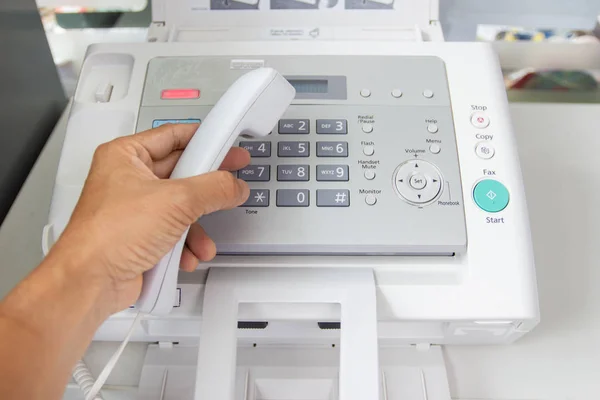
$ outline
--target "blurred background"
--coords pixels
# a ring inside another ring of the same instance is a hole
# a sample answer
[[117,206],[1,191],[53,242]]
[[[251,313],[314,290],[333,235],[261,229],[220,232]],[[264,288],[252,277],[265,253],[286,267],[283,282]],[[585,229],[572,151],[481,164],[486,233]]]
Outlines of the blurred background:
[[[600,30],[597,26],[600,13],[600,0],[502,0],[440,0],[440,19],[446,41],[484,41],[493,42],[500,55],[507,89],[511,101],[571,102],[600,103]],[[81,63],[87,46],[95,42],[145,41],[148,27],[152,21],[152,6],[150,0],[36,0],[65,92],[68,96],[73,93]],[[365,2],[382,2],[379,0],[361,0]],[[393,3],[386,2],[386,7],[393,7]],[[216,0],[232,2],[237,0]]]

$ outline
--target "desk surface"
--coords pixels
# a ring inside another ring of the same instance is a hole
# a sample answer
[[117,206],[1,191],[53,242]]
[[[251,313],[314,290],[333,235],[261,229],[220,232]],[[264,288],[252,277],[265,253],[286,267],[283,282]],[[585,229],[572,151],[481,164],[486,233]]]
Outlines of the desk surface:
[[[535,331],[512,346],[446,347],[445,352],[453,397],[457,399],[532,400],[586,400],[600,398],[600,340],[600,269],[594,253],[600,244],[600,167],[598,150],[600,146],[600,105],[513,104],[511,108],[517,132],[533,232],[542,315],[542,321]],[[55,133],[46,146],[0,231],[0,252],[3,262],[0,271],[0,296],[4,295],[16,282],[24,277],[41,259],[41,231],[47,219],[54,178],[63,138]],[[143,345],[131,344],[111,377],[116,383],[136,385],[140,370],[134,366],[143,359]],[[85,359],[96,374],[118,344],[93,344]]]

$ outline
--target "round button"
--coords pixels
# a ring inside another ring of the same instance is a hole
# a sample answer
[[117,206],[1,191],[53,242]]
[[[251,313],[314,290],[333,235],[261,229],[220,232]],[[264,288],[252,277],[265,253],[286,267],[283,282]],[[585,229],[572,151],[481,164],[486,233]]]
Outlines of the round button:
[[429,149],[432,154],[439,154],[441,150],[441,147],[437,144],[432,144]]
[[364,174],[364,177],[368,180],[372,180],[374,179],[376,175],[375,171],[371,170],[366,170]]
[[473,193],[473,197],[476,204],[484,211],[492,213],[500,212],[506,208],[509,202],[509,192],[503,184],[493,179],[486,179],[479,182],[475,187]]
[[391,93],[391,95],[395,98],[400,98],[403,94],[403,92],[399,89],[393,89]]
[[372,92],[368,89],[363,89],[360,91],[360,95],[365,98],[370,97],[371,93]]
[[480,129],[486,128],[490,125],[490,121],[489,117],[485,114],[481,112],[477,112],[472,115],[471,120],[472,125]]
[[423,174],[419,173],[418,173],[410,177],[410,184],[414,189],[419,190],[424,189],[427,183],[426,178]]
[[407,160],[396,168],[394,175],[394,188],[399,197],[408,203],[417,206],[421,206],[433,203],[443,191],[443,179],[440,171],[434,164],[421,160]]
[[434,92],[432,90],[426,89],[428,90],[424,90],[423,95],[424,97],[428,98],[432,98],[434,96]]
[[371,124],[363,124],[362,127],[363,132],[366,133],[371,133],[373,130],[373,125]]
[[376,196],[372,194],[368,194],[365,198],[366,205],[367,204],[371,206],[376,204],[377,200]]
[[495,154],[495,150],[493,146],[487,142],[481,142],[479,143],[478,143],[475,150],[478,157],[479,157],[483,159],[491,159]]
[[427,127],[428,132],[433,133],[437,133],[438,131],[438,126],[435,124],[429,124]]
[[363,153],[368,156],[372,156],[374,153],[374,147],[369,145],[370,146],[365,146],[363,149]]

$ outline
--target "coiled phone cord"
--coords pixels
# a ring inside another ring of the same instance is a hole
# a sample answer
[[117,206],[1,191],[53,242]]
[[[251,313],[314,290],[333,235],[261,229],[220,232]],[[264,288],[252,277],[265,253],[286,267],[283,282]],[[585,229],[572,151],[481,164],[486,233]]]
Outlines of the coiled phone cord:
[[81,359],[77,362],[73,370],[72,375],[74,379],[81,389],[85,396],[85,400],[103,400],[99,392],[117,363],[133,333],[141,321],[142,313],[138,312],[135,317],[130,329],[125,338],[101,372],[97,380],[94,381],[94,379],[86,364]]
[[[86,396],[91,390],[95,381],[92,375],[87,366],[83,360],[79,360],[73,369],[72,374],[73,378],[80,388]],[[101,395],[97,394],[92,400],[103,400]]]

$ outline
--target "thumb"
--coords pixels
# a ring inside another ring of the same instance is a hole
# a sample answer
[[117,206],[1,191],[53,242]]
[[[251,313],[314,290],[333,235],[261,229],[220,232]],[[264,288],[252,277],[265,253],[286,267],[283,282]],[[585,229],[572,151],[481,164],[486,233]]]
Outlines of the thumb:
[[180,186],[184,193],[182,206],[189,210],[198,218],[204,215],[212,213],[216,211],[234,208],[242,204],[248,199],[250,191],[246,182],[235,177],[233,173],[226,171],[216,171],[192,177],[173,180],[172,183]]

